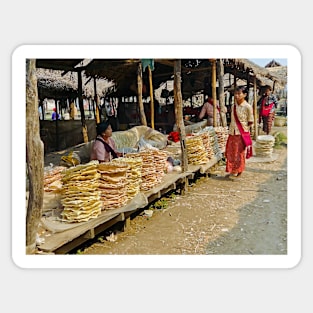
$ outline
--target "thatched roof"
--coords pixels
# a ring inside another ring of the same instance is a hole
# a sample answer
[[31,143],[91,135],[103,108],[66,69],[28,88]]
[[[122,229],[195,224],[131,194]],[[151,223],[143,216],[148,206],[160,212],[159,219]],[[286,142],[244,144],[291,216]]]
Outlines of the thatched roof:
[[252,77],[255,76],[257,81],[257,86],[263,86],[268,84],[273,85],[274,80],[278,85],[284,86],[287,82],[286,77],[282,77],[276,74],[271,72],[267,69],[259,66],[251,61],[247,59],[225,59],[224,62],[225,72],[236,73],[236,76],[242,79],[247,79],[248,76],[252,81]]
[[[116,95],[127,96],[133,96],[137,94],[137,85],[136,87],[138,63],[142,60],[138,59],[95,59],[86,66],[85,71],[86,76],[99,77],[104,77],[114,82],[117,88]],[[181,59],[182,86],[183,99],[189,98],[191,94],[202,91],[211,86],[211,73],[212,69],[210,59]],[[224,59],[224,72],[233,74],[240,79],[249,80],[249,84],[252,85],[254,75],[256,78],[257,86],[260,87],[268,84],[273,85],[274,80],[278,84],[282,85],[287,84],[285,80],[252,62],[246,59]],[[153,82],[153,88],[156,89],[165,82],[173,79],[174,70],[173,72],[174,59],[154,59]],[[143,79],[144,85],[149,86],[147,74],[143,73]],[[143,93],[143,97],[148,97],[149,93],[148,88]]]
[[265,65],[265,69],[266,68],[278,67],[282,65],[281,64],[273,59],[272,61]]
[[[63,97],[67,95],[75,95],[78,89],[77,74],[73,72],[82,71],[83,87],[83,94],[87,97],[94,97],[93,82],[94,77],[97,83],[97,92],[100,96],[104,96],[109,92],[115,96],[137,96],[137,77],[138,65],[141,59],[92,59],[87,60],[81,59],[37,59],[36,64],[37,68],[50,68],[54,74],[50,73],[45,77],[45,73],[41,73],[38,84],[41,96],[51,94],[55,97]],[[212,66],[209,59],[181,59],[182,87],[183,99],[189,98],[192,94],[200,92],[211,86],[211,78]],[[224,72],[234,75],[239,79],[246,80],[252,86],[254,77],[256,77],[257,86],[272,85],[275,80],[277,86],[284,86],[286,83],[286,79],[246,59],[223,59],[224,68]],[[173,68],[174,64],[174,59],[154,59],[154,68],[152,76],[154,90],[158,89],[162,84],[173,79],[174,72]],[[149,97],[149,83],[147,71],[142,74],[144,87],[143,97]],[[115,87],[110,89],[113,83]]]
[[[55,99],[74,98],[78,97],[78,74],[75,72],[68,72],[64,75],[64,71],[60,70],[45,69],[41,68],[37,68],[36,71],[37,78],[38,92],[39,99],[43,99],[48,98]],[[93,80],[88,79],[84,74],[82,74],[83,96],[87,98],[94,98],[94,84]],[[102,79],[98,79],[96,82],[97,93],[100,97],[105,96],[112,84],[106,80]]]
[[69,73],[62,77],[62,71],[40,69],[36,69],[37,81],[38,91],[38,95],[39,99],[51,98],[51,99],[74,98],[78,97],[78,92],[77,83],[73,77],[72,73]]

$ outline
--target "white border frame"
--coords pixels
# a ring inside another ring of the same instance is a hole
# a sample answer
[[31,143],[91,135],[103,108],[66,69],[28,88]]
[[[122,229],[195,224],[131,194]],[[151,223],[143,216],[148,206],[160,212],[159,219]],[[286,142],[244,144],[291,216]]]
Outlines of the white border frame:
[[[291,45],[23,45],[15,49],[12,55],[12,179],[12,255],[13,261],[18,267],[25,268],[184,268],[289,268],[297,266],[301,259],[301,212],[302,208],[301,195],[301,171],[302,167],[301,158],[302,139],[301,130],[302,95],[301,88],[301,55],[298,49]],[[25,255],[26,234],[25,201],[25,161],[26,134],[25,136],[26,124],[25,104],[26,100],[26,59],[33,58],[154,58],[272,58],[286,58],[288,63],[288,183],[288,242],[288,255],[199,255],[191,256],[179,255],[171,256],[163,255],[159,256],[141,255],[131,256],[115,255]]]

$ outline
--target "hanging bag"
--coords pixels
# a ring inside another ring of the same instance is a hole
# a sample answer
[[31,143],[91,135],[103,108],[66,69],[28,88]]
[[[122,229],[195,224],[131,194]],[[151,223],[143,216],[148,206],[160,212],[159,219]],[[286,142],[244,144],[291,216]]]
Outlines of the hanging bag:
[[244,131],[244,130],[239,120],[236,112],[236,108],[237,106],[235,104],[234,109],[234,115],[237,125],[238,128],[241,134],[242,139],[244,144],[247,149],[246,158],[249,159],[252,155],[253,157],[252,144],[252,140],[249,132]]

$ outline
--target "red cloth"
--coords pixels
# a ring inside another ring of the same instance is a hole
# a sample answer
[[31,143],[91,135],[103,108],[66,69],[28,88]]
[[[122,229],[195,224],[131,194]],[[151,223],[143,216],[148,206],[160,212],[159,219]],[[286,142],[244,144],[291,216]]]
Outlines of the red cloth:
[[168,136],[168,139],[172,141],[177,142],[180,140],[179,132],[170,132]]
[[240,173],[244,171],[245,167],[245,148],[241,135],[229,135],[228,138],[226,145],[225,155],[226,159],[226,172],[228,172],[234,174]]

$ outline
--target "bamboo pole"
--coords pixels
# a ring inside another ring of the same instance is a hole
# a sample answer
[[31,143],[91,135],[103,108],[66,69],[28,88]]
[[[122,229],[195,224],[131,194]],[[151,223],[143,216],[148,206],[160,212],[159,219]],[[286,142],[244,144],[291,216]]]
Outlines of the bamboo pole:
[[152,72],[150,66],[148,65],[149,82],[150,96],[150,102],[151,120],[151,128],[154,129],[155,129],[154,120],[154,95],[152,79]]
[[96,79],[97,78],[93,77],[94,83],[94,101],[96,105],[95,112],[96,122],[97,124],[100,123],[99,105],[99,98],[97,92]]
[[174,100],[176,124],[180,135],[180,141],[182,153],[182,171],[184,172],[188,170],[188,161],[186,145],[186,140],[185,127],[183,119],[182,95],[181,92],[181,60],[175,60],[174,63]]
[[211,59],[212,71],[211,75],[212,75],[211,83],[212,87],[212,91],[213,105],[213,127],[216,127],[217,125],[216,117],[217,111],[217,106],[216,101],[217,103],[216,94],[216,61],[215,59]]
[[44,192],[43,188],[44,170],[44,146],[40,136],[40,131],[38,112],[38,94],[36,72],[36,60],[32,59],[31,60],[27,59],[26,62],[26,158],[29,182],[29,197],[27,206],[26,223],[26,254],[34,254],[36,249],[36,236],[42,214],[43,202],[43,196]]
[[55,148],[58,152],[59,148],[59,127],[58,122],[59,124],[58,116],[59,112],[57,102],[58,104],[58,100],[56,98],[55,101],[55,110],[56,114],[55,125],[55,135],[56,133],[55,140],[56,140],[55,143]]
[[145,115],[143,103],[142,98],[142,84],[143,86],[142,79],[142,65],[141,60],[138,64],[137,75],[137,99],[139,107],[141,124],[145,126],[147,126],[146,116]]
[[257,114],[257,97],[256,78],[254,75],[254,82],[253,86],[254,100],[253,104],[254,118],[254,138],[256,141],[256,139],[258,135],[258,131]]

